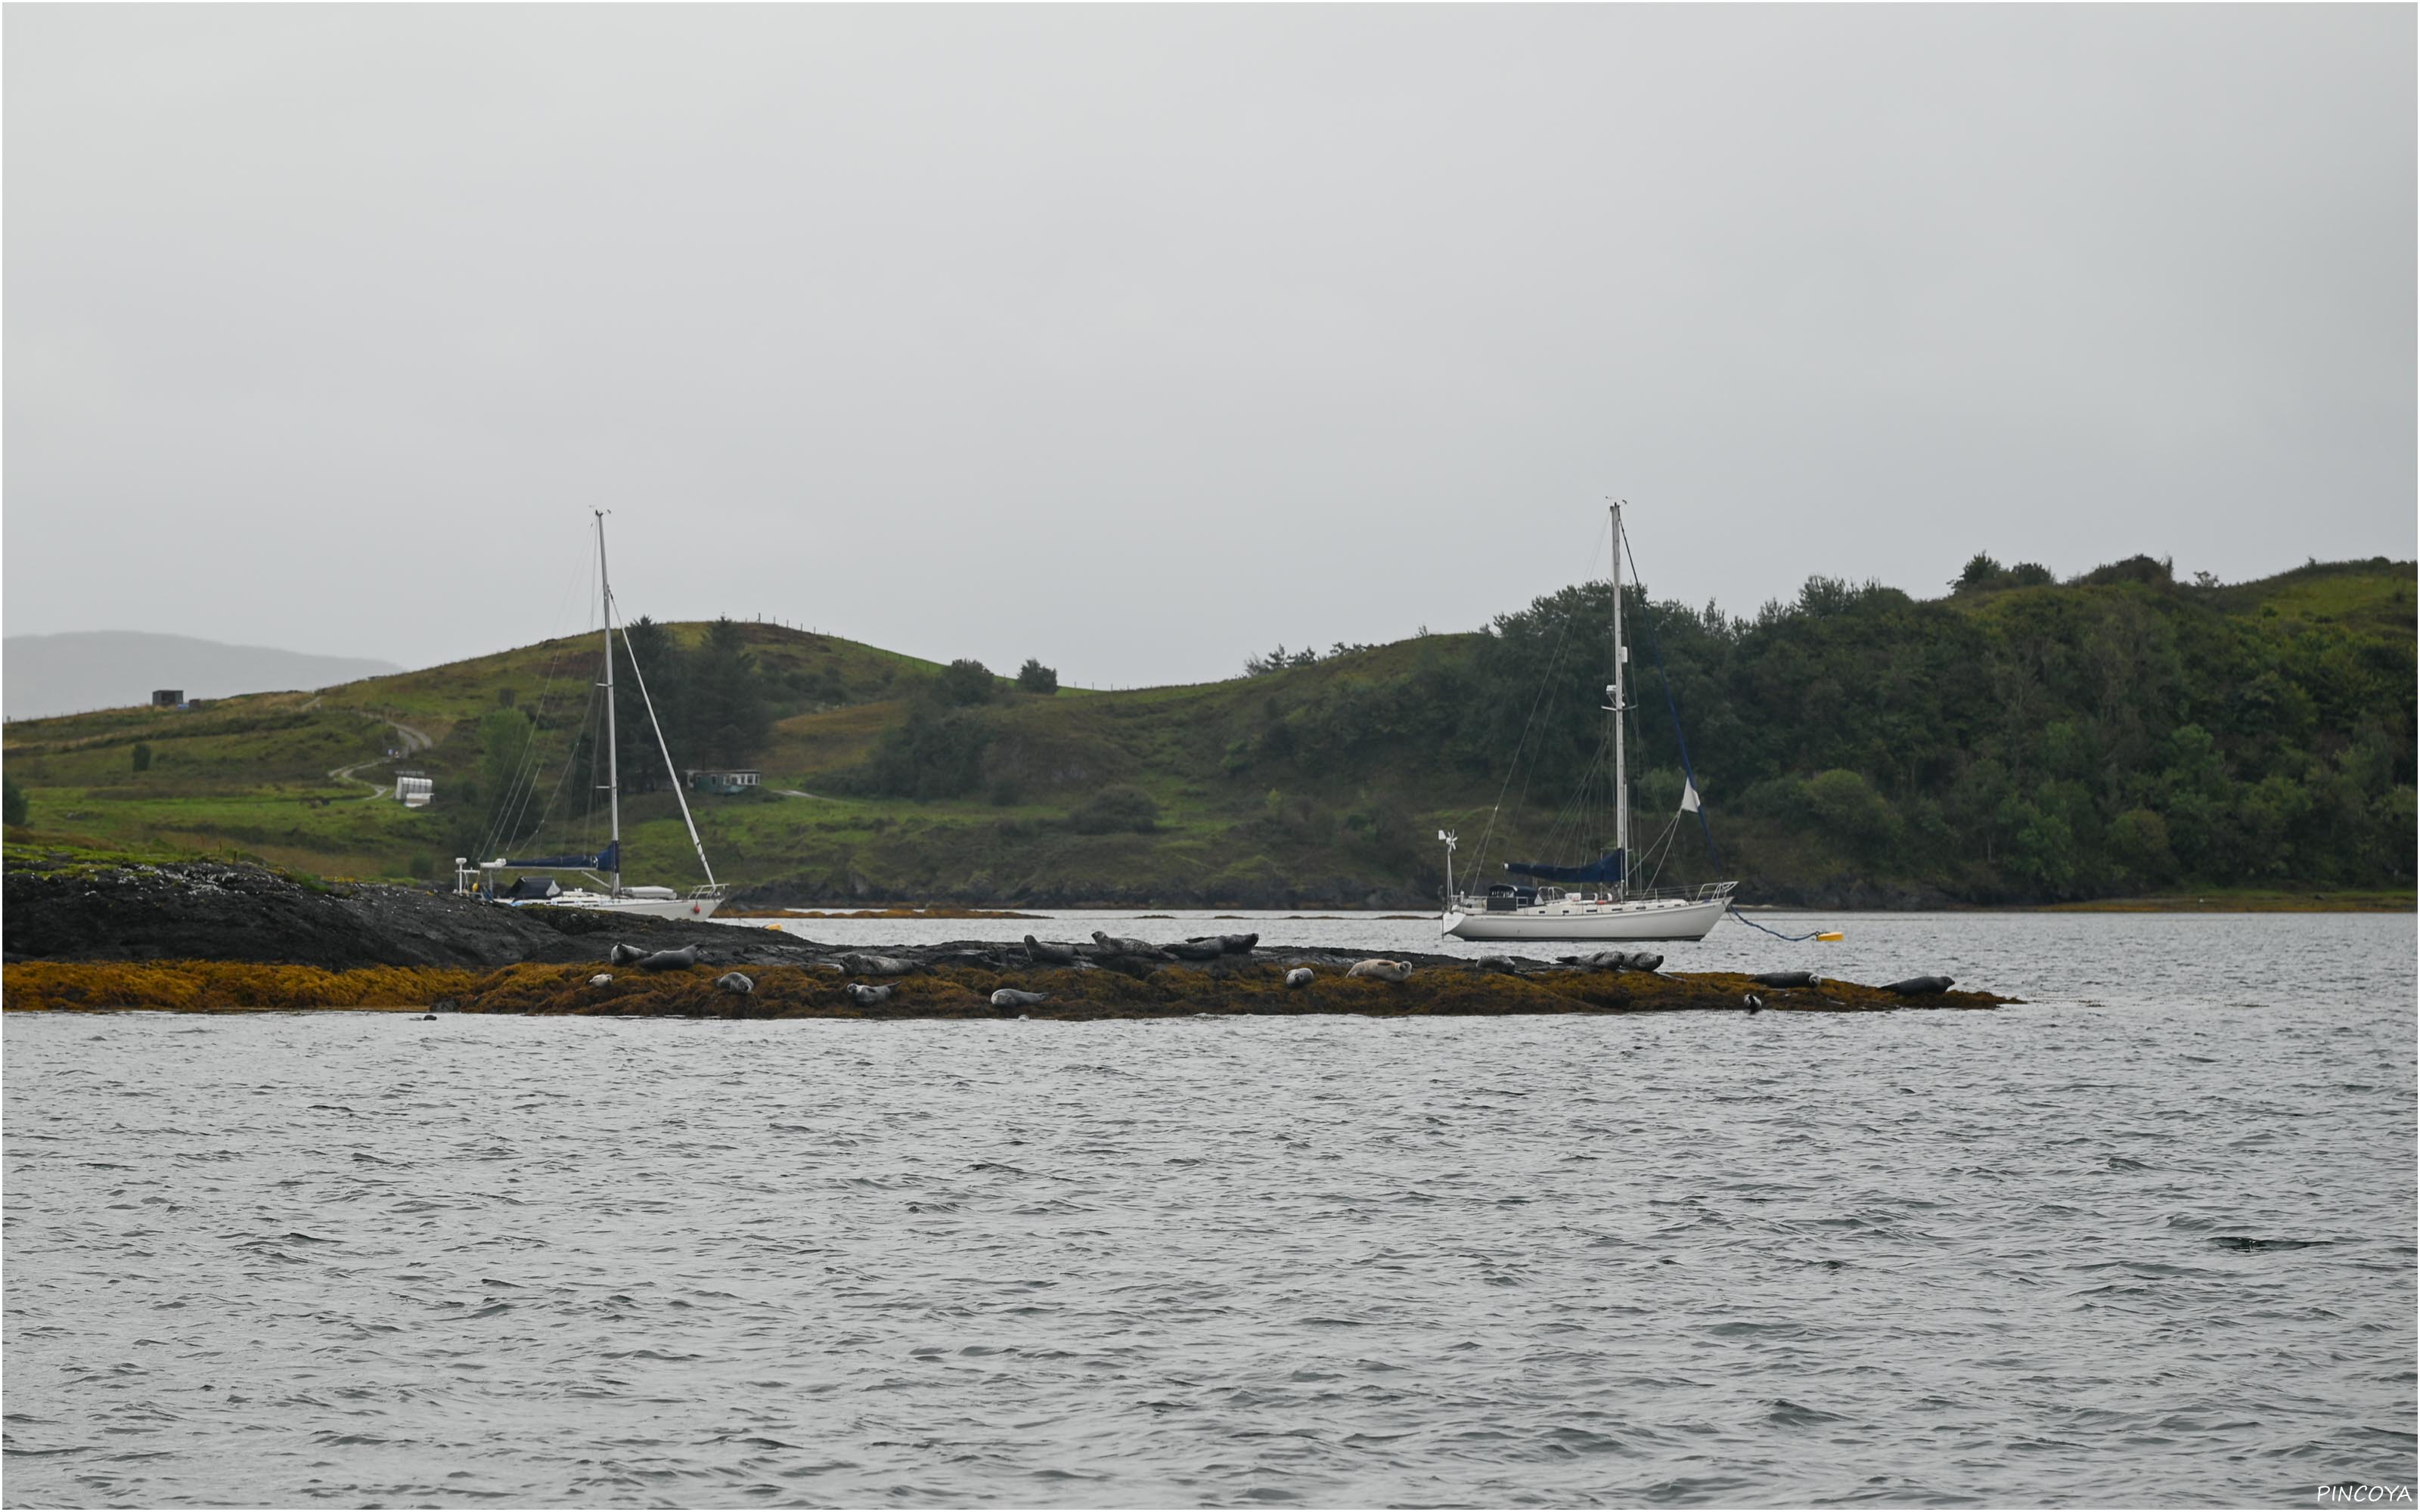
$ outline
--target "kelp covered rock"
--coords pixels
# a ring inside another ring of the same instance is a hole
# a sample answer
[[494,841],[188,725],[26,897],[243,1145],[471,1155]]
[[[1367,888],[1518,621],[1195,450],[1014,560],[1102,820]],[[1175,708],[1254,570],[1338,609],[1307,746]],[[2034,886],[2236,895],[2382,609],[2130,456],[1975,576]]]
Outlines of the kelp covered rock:
[[1345,964],[1295,955],[1283,959],[1173,964],[1136,972],[1055,966],[936,964],[869,989],[821,964],[760,966],[744,995],[704,971],[601,977],[587,964],[526,963],[486,973],[456,969],[372,967],[343,971],[240,963],[15,963],[6,966],[4,1001],[9,1011],[147,1009],[214,1011],[422,1007],[444,1001],[468,1013],[752,1018],[998,1018],[1005,1011],[1041,1019],[1152,1018],[1226,1013],[1347,1013],[1380,1016],[1740,1011],[1753,992],[1766,1011],[1864,1011],[1908,1008],[1981,1008],[2010,1000],[1976,992],[1941,992],[1915,1000],[1879,989],[1828,980],[1816,989],[1773,989],[1733,973],[1649,975],[1535,966],[1509,971],[1459,960],[1430,960],[1401,981],[1349,976]]

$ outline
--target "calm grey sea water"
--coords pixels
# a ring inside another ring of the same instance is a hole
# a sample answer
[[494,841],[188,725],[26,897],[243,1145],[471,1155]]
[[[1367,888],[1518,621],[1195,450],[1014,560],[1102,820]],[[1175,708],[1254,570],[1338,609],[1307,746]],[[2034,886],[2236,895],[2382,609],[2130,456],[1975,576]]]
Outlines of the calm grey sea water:
[[[9,1504],[2304,1504],[2322,1482],[2414,1482],[2414,926],[2411,917],[1856,917],[1841,946],[1787,946],[1729,924],[1670,964],[1809,965],[1864,979],[1937,969],[2034,1000],[1995,1013],[1436,1020],[1203,1019],[1169,1023],[904,1023],[8,1015],[6,1027],[6,1503]],[[1423,949],[1435,926],[1367,919],[1263,923],[1270,937]],[[1032,925],[809,925],[821,939],[1021,933]]]

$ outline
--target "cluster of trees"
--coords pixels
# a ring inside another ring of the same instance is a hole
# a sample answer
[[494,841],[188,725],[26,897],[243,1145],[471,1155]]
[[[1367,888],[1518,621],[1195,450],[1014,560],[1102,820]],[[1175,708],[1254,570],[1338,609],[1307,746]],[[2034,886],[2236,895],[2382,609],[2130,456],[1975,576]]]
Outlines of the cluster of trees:
[[674,781],[648,719],[648,702],[676,761],[684,766],[722,767],[745,765],[769,737],[772,721],[768,683],[747,647],[742,625],[726,617],[712,622],[702,643],[691,651],[679,648],[665,626],[644,615],[628,625],[627,637],[616,641],[615,752],[625,791],[646,792]]
[[[982,779],[983,757],[998,731],[990,709],[1010,694],[981,661],[962,657],[910,695],[906,720],[885,732],[862,770],[844,785],[878,795],[921,799],[958,797],[974,791]],[[1014,682],[1017,692],[1045,696],[1058,693],[1057,671],[1029,657]],[[994,796],[1010,802],[1015,795],[1004,790]]]
[[1289,670],[1315,665],[1324,659],[1375,649],[1372,644],[1349,643],[1339,640],[1324,655],[1310,645],[1292,652],[1281,642],[1270,654],[1248,657],[1245,666],[1246,676],[1261,676]]
[[[745,766],[769,737],[775,690],[749,650],[741,625],[726,617],[713,622],[700,646],[680,647],[665,625],[643,615],[614,643],[614,761],[624,794],[657,792],[677,779],[663,759],[666,746],[682,768]],[[522,708],[509,687],[473,727],[474,771],[453,780],[450,806],[457,817],[449,839],[460,852],[489,854],[527,838],[546,822],[586,813],[606,777],[601,702],[591,696],[586,712]],[[659,743],[648,715],[650,703],[664,736]]]
[[[1880,584],[1811,578],[1795,600],[1741,619],[1624,592],[1635,650],[1632,763],[1644,802],[1678,798],[1683,759],[1664,706],[1668,687],[1681,717],[1698,785],[1724,829],[1761,858],[1918,881],[1973,900],[2084,897],[2180,885],[2408,885],[2413,873],[2414,667],[2412,627],[2233,611],[2202,587],[2175,585],[2164,563],[2133,558],[2058,587],[1978,556],[1973,586],[2035,590],[1924,603]],[[1600,761],[1607,585],[1575,586],[1498,619],[1472,658],[1432,657],[1390,679],[1343,680],[1269,717],[1228,756],[1231,774],[1282,764],[1309,772],[1367,771],[1411,763],[1500,777],[1518,754],[1521,791],[1558,802]]]

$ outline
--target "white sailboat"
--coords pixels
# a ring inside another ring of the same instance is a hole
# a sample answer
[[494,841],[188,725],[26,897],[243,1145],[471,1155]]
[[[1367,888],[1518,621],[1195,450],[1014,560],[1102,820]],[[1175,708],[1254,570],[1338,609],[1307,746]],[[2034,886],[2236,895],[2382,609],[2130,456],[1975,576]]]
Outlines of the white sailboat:
[[[1622,522],[1621,502],[1612,503],[1612,681],[1606,687],[1611,728],[1615,832],[1613,849],[1592,864],[1570,867],[1514,862],[1506,871],[1540,879],[1533,888],[1499,883],[1476,895],[1454,892],[1450,867],[1457,838],[1450,831],[1438,832],[1447,848],[1447,906],[1441,919],[1442,933],[1467,940],[1604,941],[1701,940],[1730,909],[1736,881],[1709,882],[1694,888],[1638,888],[1629,880],[1630,820],[1623,717],[1629,710],[1621,608]],[[1699,801],[1692,783],[1683,786],[1683,812],[1695,810]]]
[[[601,687],[606,751],[610,839],[605,850],[594,856],[560,856],[476,861],[456,857],[457,892],[511,905],[543,904],[650,917],[704,919],[711,917],[723,901],[728,886],[716,882],[644,683],[633,647],[630,657],[633,673],[686,825],[706,880],[685,895],[663,886],[626,886],[621,866],[613,640],[616,608],[607,574],[603,510],[596,511],[604,658]],[[498,873],[509,870],[526,872],[577,872],[586,876],[596,887],[500,887]]]

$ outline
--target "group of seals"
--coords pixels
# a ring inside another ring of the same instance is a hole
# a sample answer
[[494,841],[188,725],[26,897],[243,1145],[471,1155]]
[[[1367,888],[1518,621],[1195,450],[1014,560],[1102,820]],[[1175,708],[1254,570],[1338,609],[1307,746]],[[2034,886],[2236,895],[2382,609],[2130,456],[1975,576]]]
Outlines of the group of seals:
[[653,972],[691,968],[699,964],[700,951],[693,946],[669,950],[644,952],[629,947],[616,945],[613,957],[614,964],[632,964],[642,970]]
[[[613,965],[634,964],[641,970],[657,971],[691,968],[699,964],[700,951],[694,945],[676,949],[649,952],[640,948],[617,942],[609,950],[609,961]],[[610,974],[600,974],[590,980],[590,985],[605,985],[612,980]]]
[[1621,971],[1630,970],[1652,972],[1659,969],[1665,959],[1662,954],[1649,951],[1633,952],[1615,950],[1604,950],[1582,955],[1558,957],[1559,964],[1590,969]]

